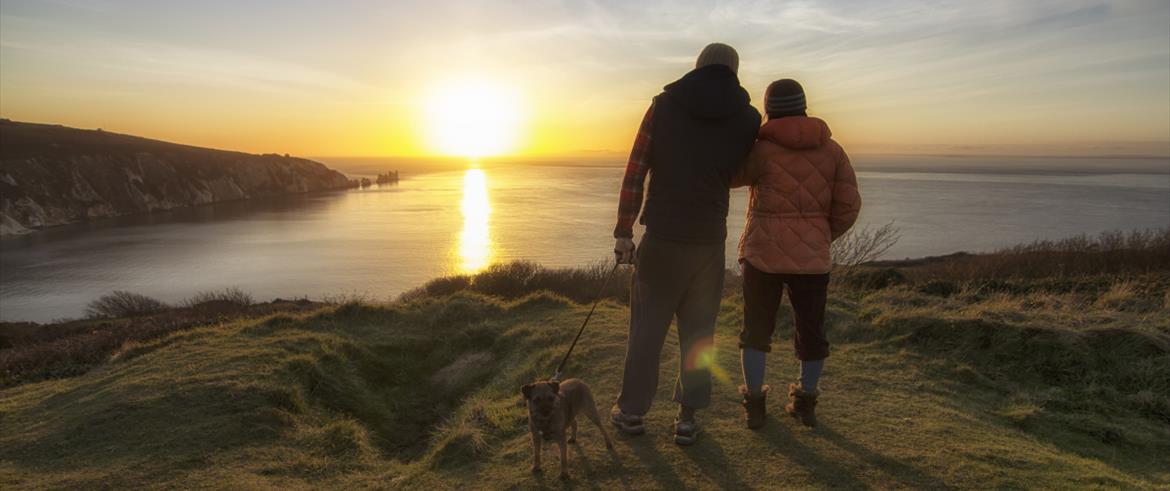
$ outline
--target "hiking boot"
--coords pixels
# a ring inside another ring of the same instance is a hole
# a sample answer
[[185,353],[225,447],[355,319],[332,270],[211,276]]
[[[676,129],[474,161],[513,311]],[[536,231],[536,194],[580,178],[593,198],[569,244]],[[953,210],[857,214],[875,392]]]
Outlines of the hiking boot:
[[641,416],[633,415],[625,413],[621,410],[619,406],[615,404],[611,410],[611,421],[619,430],[628,435],[638,435],[643,434],[645,430],[643,420]]
[[799,420],[804,426],[811,427],[815,427],[817,423],[815,413],[815,408],[820,391],[809,392],[802,389],[798,383],[789,384],[789,397],[790,401],[785,407],[785,412],[791,416]]
[[744,417],[748,428],[753,430],[763,427],[766,422],[766,399],[769,389],[769,385],[762,385],[759,393],[755,394],[750,394],[746,386],[740,385],[739,390],[743,398],[742,404],[744,408]]
[[694,444],[702,430],[698,423],[695,419],[683,421],[675,420],[675,443],[681,446],[688,446]]

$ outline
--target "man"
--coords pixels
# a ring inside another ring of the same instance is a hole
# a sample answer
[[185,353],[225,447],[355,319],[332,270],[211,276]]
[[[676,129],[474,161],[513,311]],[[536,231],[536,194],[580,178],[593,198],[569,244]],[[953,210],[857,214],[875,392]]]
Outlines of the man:
[[[657,388],[660,353],[672,319],[677,316],[680,351],[680,372],[675,384],[674,401],[680,405],[675,425],[675,442],[685,446],[695,442],[700,430],[694,411],[707,407],[710,400],[714,326],[720,303],[725,265],[724,255],[730,183],[753,146],[761,118],[737,79],[738,55],[732,47],[715,42],[705,47],[698,57],[695,69],[664,88],[654,99],[641,124],[625,174],[620,195],[615,250],[618,262],[635,264],[631,290],[631,322],[621,392],[611,412],[611,421],[626,434],[644,433],[643,416],[648,412]],[[636,254],[632,228],[642,206],[645,175],[651,174],[641,221],[646,229]]]

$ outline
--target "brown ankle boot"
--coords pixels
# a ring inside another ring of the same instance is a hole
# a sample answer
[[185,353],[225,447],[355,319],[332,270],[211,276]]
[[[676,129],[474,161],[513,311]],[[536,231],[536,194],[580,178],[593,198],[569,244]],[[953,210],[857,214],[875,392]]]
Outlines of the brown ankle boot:
[[753,430],[763,427],[766,422],[766,399],[769,389],[769,385],[762,385],[760,392],[757,394],[749,394],[747,387],[744,385],[740,385],[739,390],[743,398],[742,404],[744,408],[744,417],[748,428]]
[[803,425],[810,427],[815,427],[817,423],[815,413],[815,408],[820,391],[810,392],[804,391],[797,383],[789,384],[789,397],[790,401],[785,407],[785,412],[791,416],[798,419]]

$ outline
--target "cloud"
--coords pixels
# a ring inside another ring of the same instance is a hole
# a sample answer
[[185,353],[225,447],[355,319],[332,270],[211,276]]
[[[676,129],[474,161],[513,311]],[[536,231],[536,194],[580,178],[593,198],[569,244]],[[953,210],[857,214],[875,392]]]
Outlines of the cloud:
[[[165,97],[181,97],[202,87],[216,88],[212,96],[235,92],[239,101],[262,93],[297,100],[307,96],[350,104],[407,104],[439,80],[475,73],[511,83],[558,118],[622,120],[639,116],[647,100],[665,84],[689,70],[700,47],[713,40],[733,44],[741,54],[740,79],[756,98],[770,80],[786,75],[804,80],[812,101],[841,119],[862,120],[890,110],[907,113],[906,120],[954,119],[953,127],[981,132],[986,120],[1000,118],[1063,119],[1075,105],[1111,124],[1150,134],[1170,132],[1165,119],[1170,103],[1170,5],[1164,0],[986,0],[934,0],[741,1],[589,0],[537,1],[304,2],[274,10],[248,1],[206,0],[197,11],[172,2],[112,5],[116,12],[97,15],[67,6],[5,0],[0,41],[7,95],[15,80],[88,90],[146,86]],[[56,0],[67,5],[110,7],[70,0]],[[609,143],[586,142],[581,145],[598,148]],[[74,79],[100,82],[83,86]],[[1102,94],[1087,100],[1080,93]],[[1119,119],[1127,111],[1133,123]]]

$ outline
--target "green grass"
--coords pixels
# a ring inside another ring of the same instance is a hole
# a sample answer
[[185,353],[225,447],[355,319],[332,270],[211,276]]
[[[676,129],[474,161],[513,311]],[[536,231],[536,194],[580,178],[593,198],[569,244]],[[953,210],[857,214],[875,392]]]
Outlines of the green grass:
[[[544,475],[530,474],[531,449],[519,386],[550,374],[588,308],[547,292],[504,300],[466,291],[439,298],[422,294],[387,306],[356,303],[224,318],[157,338],[128,344],[81,375],[22,383],[0,390],[0,488],[416,488],[744,489],[748,488],[1170,488],[1170,386],[1170,300],[1163,291],[1143,296],[1141,286],[1129,283],[1100,294],[1033,292],[1014,294],[963,289],[943,295],[923,293],[910,286],[833,296],[828,314],[833,351],[822,384],[821,427],[805,430],[780,415],[781,398],[772,397],[768,427],[756,433],[743,428],[735,387],[740,382],[735,337],[743,314],[739,297],[726,297],[719,319],[717,377],[712,407],[700,415],[707,431],[695,448],[677,448],[669,434],[674,409],[668,400],[678,360],[674,339],[663,349],[662,384],[644,437],[617,436],[616,451],[608,454],[596,429],[583,424],[579,444],[570,447],[571,482],[557,480],[555,451],[546,446]],[[589,382],[604,413],[619,388],[629,310],[618,302],[603,302],[566,371]],[[796,375],[796,363],[787,347],[790,321],[785,312],[767,377],[778,390]]]

